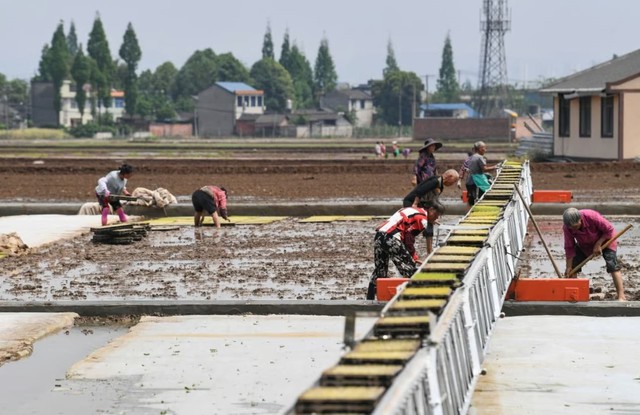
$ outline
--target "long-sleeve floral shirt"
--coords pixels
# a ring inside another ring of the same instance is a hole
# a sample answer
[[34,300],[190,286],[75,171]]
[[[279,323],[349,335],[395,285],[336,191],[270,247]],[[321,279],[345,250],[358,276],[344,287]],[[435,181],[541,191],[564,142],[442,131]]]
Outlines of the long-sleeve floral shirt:
[[437,175],[436,160],[433,154],[424,151],[420,153],[419,157],[414,166],[414,173],[416,177],[417,185],[430,177]]

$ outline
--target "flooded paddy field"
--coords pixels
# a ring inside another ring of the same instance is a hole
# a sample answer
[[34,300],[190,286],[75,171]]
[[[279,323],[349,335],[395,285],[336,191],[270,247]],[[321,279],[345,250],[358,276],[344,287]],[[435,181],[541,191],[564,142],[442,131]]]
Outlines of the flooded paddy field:
[[[127,300],[364,300],[368,279],[373,269],[373,236],[380,219],[323,223],[300,223],[297,218],[288,218],[271,224],[198,228],[184,226],[165,231],[150,231],[147,237],[130,245],[106,245],[92,243],[90,233],[32,250],[29,255],[3,258],[0,282],[0,301]],[[635,226],[620,239],[618,251],[628,300],[640,300],[640,251],[640,219],[636,217],[611,217],[613,224],[619,230],[629,223]],[[532,278],[555,278],[555,271],[531,223],[526,248],[519,262],[520,276]],[[594,300],[611,300],[615,292],[610,275],[604,270],[604,262],[601,258],[592,260],[585,268],[583,276],[590,277]],[[565,264],[560,217],[540,217],[537,222],[560,270],[564,271]],[[425,255],[425,241],[419,237],[417,246],[421,256]],[[447,216],[443,224],[455,224],[460,217]],[[390,276],[398,276],[394,266],[390,263]]]
[[[634,226],[618,239],[617,258],[622,267],[622,274],[627,300],[632,301],[640,301],[640,217],[634,216],[612,216],[604,215],[613,225],[617,232],[629,224]],[[527,237],[525,243],[526,248],[520,258],[520,276],[528,278],[556,278],[556,274],[552,263],[533,225],[530,220]],[[606,272],[604,259],[600,257],[592,260],[585,265],[582,273],[578,274],[578,278],[589,278],[592,293],[591,300],[615,300],[615,288],[610,274]],[[564,243],[562,229],[562,218],[555,216],[537,216],[535,219],[547,245],[561,273],[564,273],[566,263],[564,252]]]

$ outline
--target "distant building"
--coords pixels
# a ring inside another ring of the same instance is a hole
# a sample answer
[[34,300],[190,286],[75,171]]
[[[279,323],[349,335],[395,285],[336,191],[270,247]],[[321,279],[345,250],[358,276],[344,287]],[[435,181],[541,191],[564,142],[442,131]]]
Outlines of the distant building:
[[370,93],[359,89],[339,89],[326,94],[321,99],[320,107],[337,111],[343,111],[354,114],[356,118],[354,127],[367,128],[372,126],[374,112],[373,99]]
[[[61,100],[61,110],[57,115],[54,108],[54,90],[52,82],[32,82],[31,89],[32,122],[35,127],[50,127],[57,126],[72,127],[78,125],[85,124],[93,120],[91,112],[91,93],[90,85],[86,84],[84,87],[87,92],[87,98],[84,110],[84,115],[81,115],[76,100],[76,84],[69,80],[64,80],[60,90]],[[109,113],[115,122],[123,116],[125,111],[124,104],[124,91],[112,90],[111,93],[112,102],[109,108],[100,105],[95,109],[98,114]]]
[[296,125],[296,137],[351,137],[353,134],[353,126],[344,116],[333,111],[321,110],[296,110],[290,117]]
[[[246,128],[246,116],[259,115],[264,114],[264,93],[244,83],[238,82],[218,82],[198,94],[196,106],[196,116],[199,135],[204,137],[221,136],[229,136],[236,133],[241,134],[249,132]],[[238,125],[242,125],[239,131],[235,131]]]
[[477,112],[467,104],[463,103],[430,103],[420,105],[420,118],[433,117],[458,118],[477,118],[478,116]]
[[554,155],[578,158],[591,158],[615,160],[631,159],[640,156],[640,119],[637,115],[640,111],[640,49],[630,53],[610,60],[564,78],[553,84],[541,89],[542,93],[552,94],[554,105]]

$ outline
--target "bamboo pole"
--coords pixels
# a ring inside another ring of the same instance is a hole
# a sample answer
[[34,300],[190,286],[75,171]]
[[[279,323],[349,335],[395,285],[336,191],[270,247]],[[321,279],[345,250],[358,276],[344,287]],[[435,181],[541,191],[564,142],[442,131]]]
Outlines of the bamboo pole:
[[522,201],[525,208],[528,213],[531,220],[546,251],[548,256],[551,261],[558,278],[563,278],[562,274],[559,269],[557,264],[552,256],[548,247],[536,222],[525,199],[521,193],[517,185],[513,185],[515,189]]
[[[567,278],[571,278],[574,275],[589,261],[595,257],[599,255],[594,252],[588,257],[575,267],[572,270],[567,276]],[[628,224],[625,228],[616,234],[602,245],[602,249],[606,248],[613,242],[621,236],[634,225]]]

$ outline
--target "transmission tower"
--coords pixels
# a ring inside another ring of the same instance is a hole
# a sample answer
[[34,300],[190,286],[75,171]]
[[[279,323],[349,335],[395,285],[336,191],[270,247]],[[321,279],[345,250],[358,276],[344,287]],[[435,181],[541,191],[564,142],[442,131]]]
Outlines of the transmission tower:
[[507,7],[507,0],[483,0],[482,13],[480,24],[480,29],[483,35],[482,37],[476,105],[478,112],[484,116],[496,116],[503,107],[507,97],[507,78],[506,55],[504,41],[505,34],[511,29],[510,12]]

